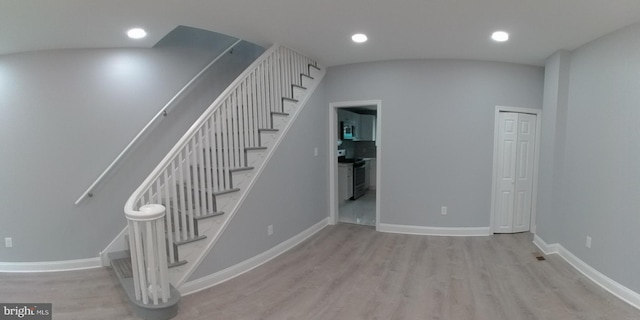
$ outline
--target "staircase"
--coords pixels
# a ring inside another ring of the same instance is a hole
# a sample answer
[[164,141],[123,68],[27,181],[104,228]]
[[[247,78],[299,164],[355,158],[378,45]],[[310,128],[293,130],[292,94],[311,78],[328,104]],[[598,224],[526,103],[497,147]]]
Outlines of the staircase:
[[180,295],[176,289],[185,282],[214,245],[244,200],[284,135],[325,74],[315,61],[285,47],[273,45],[228,87],[192,126],[127,201],[125,211],[128,222],[129,251],[110,253],[111,264],[131,300],[139,316],[148,319],[168,319],[175,316]]

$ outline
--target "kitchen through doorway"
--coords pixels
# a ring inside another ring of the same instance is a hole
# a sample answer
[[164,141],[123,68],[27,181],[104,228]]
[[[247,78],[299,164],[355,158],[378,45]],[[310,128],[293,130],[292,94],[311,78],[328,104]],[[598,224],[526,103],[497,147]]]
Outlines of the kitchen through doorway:
[[378,227],[379,219],[379,178],[380,130],[380,101],[357,101],[357,102],[331,103],[331,151],[332,191],[332,223],[346,223]]

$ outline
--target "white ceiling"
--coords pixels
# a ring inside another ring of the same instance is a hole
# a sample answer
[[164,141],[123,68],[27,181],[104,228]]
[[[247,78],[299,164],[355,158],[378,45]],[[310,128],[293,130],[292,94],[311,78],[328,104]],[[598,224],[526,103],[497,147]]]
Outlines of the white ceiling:
[[[150,47],[177,25],[196,27],[231,35],[266,46],[272,43],[280,43],[307,54],[330,66],[360,62],[399,59],[439,58],[488,60],[537,65],[543,65],[546,58],[558,49],[572,50],[589,41],[627,25],[640,21],[640,0],[323,0],[49,0],[0,0],[0,54],[37,50],[67,48]],[[145,40],[134,41],[125,37],[125,31],[132,26],[141,26],[150,33]],[[500,44],[490,41],[490,33],[498,28],[511,33],[510,42]],[[357,45],[351,42],[350,35],[356,32],[365,32],[369,37],[369,42]]]

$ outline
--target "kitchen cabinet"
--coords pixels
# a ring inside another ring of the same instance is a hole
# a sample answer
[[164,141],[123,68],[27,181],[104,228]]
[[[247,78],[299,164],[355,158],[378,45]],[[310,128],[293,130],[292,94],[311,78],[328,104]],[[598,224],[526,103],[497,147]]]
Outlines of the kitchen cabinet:
[[[357,139],[359,123],[360,121],[360,115],[349,111],[338,109],[338,125],[344,127],[339,127],[338,129],[341,139],[350,140],[352,139],[355,140]],[[345,126],[349,127],[352,135],[351,138],[343,137],[343,133],[345,132],[344,128]]]
[[353,112],[348,111],[344,110],[339,110],[339,118],[341,115],[341,121],[354,125],[358,125],[360,115]]
[[363,114],[359,116],[359,122],[357,126],[357,136],[356,134],[357,140],[364,141],[375,141],[376,137],[376,116]]
[[338,168],[338,188],[340,204],[347,200],[353,197],[353,164],[349,163],[339,163]]

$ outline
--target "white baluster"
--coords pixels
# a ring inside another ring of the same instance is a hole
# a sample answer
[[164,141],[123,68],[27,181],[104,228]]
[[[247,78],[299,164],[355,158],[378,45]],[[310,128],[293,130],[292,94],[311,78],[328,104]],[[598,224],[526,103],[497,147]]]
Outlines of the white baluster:
[[214,168],[216,172],[217,176],[215,188],[216,192],[221,190],[223,187],[222,169],[223,163],[223,146],[222,131],[223,116],[222,111],[224,104],[215,112],[216,115],[214,123],[216,127],[216,148],[215,146],[216,154],[216,164]]
[[172,232],[174,241],[176,242],[180,240],[179,225],[180,221],[180,217],[178,199],[179,190],[178,189],[179,185],[178,170],[176,165],[177,159],[174,159],[171,163],[172,180],[171,187],[172,191],[173,207],[172,214],[173,212],[173,228]]
[[198,172],[199,176],[198,181],[198,199],[196,202],[197,214],[199,218],[207,213],[206,207],[206,179],[205,168],[209,168],[205,162],[205,154],[209,152],[208,139],[208,120],[199,134],[200,145],[197,151],[197,165],[199,169]]
[[[141,248],[138,248],[138,242],[135,241],[135,233],[136,227],[133,225],[137,222],[130,220],[128,220],[129,243],[132,266],[132,271],[135,275],[138,271],[138,252]],[[141,300],[141,289],[140,282],[134,279],[134,288],[136,300]]]
[[137,271],[138,279],[133,280],[138,282],[141,296],[144,304],[148,304],[148,295],[146,277],[146,262],[144,258],[143,244],[142,240],[142,236],[139,224],[139,221],[133,221],[133,229],[134,233],[133,242],[131,247],[136,249],[131,253],[135,252],[135,256],[132,256],[132,260],[137,259],[136,270],[133,270],[134,278]]
[[156,245],[154,240],[155,236],[154,224],[150,222],[145,222],[146,232],[146,239],[145,260],[147,263],[147,274],[148,276],[147,283],[150,297],[152,298],[154,304],[158,304],[157,286],[156,271],[156,259],[155,255],[156,249]]
[[174,258],[173,237],[171,213],[172,209],[175,205],[171,206],[171,200],[175,201],[173,197],[171,197],[170,188],[171,183],[169,177],[168,171],[165,169],[163,173],[164,181],[164,194],[166,201],[165,203],[169,211],[165,215],[166,224],[167,232],[167,240],[169,244],[169,260],[173,263],[177,262]]
[[230,168],[237,168],[239,165],[239,156],[237,150],[239,147],[238,137],[237,130],[238,127],[237,122],[238,118],[237,109],[238,104],[236,103],[231,105],[231,111],[230,125],[231,137],[230,135],[231,144],[230,142],[232,152],[230,153],[231,159],[231,163]]
[[[189,227],[189,238],[191,239],[195,238],[194,221],[194,199],[196,190],[193,190],[196,188],[195,185],[197,170],[194,159],[196,155],[195,144],[195,139],[192,137],[190,145],[190,149],[185,148],[186,157],[185,162],[185,167],[187,170],[187,198],[185,201],[188,210],[184,213],[188,215],[187,219]],[[189,145],[185,146],[188,147]]]
[[162,302],[167,303],[170,296],[167,259],[166,258],[166,246],[165,242],[164,233],[165,227],[163,219],[157,219],[156,222],[157,251],[159,270],[160,274],[158,287],[160,285],[162,296]]
[[187,230],[186,212],[185,199],[185,182],[183,166],[184,168],[184,163],[183,150],[178,155],[178,163],[177,161],[178,169],[178,177],[179,183],[178,187],[179,195],[178,201],[180,206],[179,215],[181,219],[175,222],[176,226],[180,226],[182,232],[179,232],[181,241],[188,239]]
[[205,149],[206,173],[207,182],[206,187],[207,192],[208,206],[207,213],[212,213],[214,210],[213,194],[214,188],[217,182],[217,167],[216,162],[217,146],[215,137],[214,116],[210,120],[205,123],[208,127],[208,133],[205,137],[206,144],[207,148]]
[[247,136],[245,131],[246,129],[246,111],[247,109],[245,104],[239,104],[238,109],[238,125],[239,125],[238,129],[239,151],[238,149],[240,160],[240,167],[246,167],[247,165],[245,161],[244,152],[245,148],[247,145],[247,139],[246,141]]

